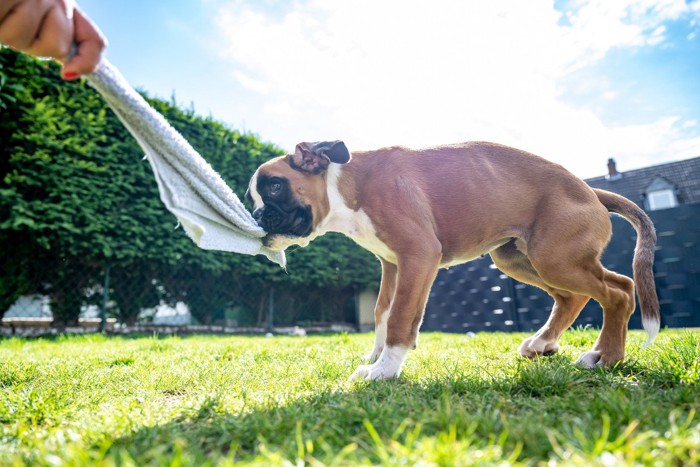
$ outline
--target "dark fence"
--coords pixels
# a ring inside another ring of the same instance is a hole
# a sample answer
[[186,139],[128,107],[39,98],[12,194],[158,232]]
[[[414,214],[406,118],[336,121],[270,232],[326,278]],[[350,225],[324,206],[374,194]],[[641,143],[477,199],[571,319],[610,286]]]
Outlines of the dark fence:
[[[520,283],[501,273],[487,256],[464,265],[440,271],[430,295],[422,329],[449,332],[506,331],[532,331],[537,329],[547,320],[553,305],[552,298],[538,288]],[[700,203],[649,213],[656,227],[658,238],[654,269],[657,291],[660,298],[662,327],[700,327]],[[632,277],[632,262],[636,239],[635,230],[623,219],[613,215],[613,237],[602,258],[605,268]],[[575,322],[573,326],[589,325],[597,327],[602,326],[602,311],[599,305],[591,299]],[[630,328],[642,328],[638,308],[630,321]]]
[[[168,313],[177,309],[177,303],[185,304],[191,315],[186,322],[218,326],[265,329],[275,326],[297,326],[308,327],[336,324],[358,325],[356,291],[351,288],[294,287],[286,284],[271,284],[250,280],[231,272],[219,274],[181,275],[177,268],[153,271],[137,266],[126,269],[115,266],[98,268],[93,271],[73,271],[68,263],[64,282],[54,280],[49,290],[16,302],[6,316],[52,316],[80,308],[83,316],[96,318],[104,307],[108,316],[125,323],[124,316],[139,316],[131,324],[185,324],[177,319],[153,316],[158,305]],[[548,318],[553,302],[547,294],[537,288],[514,281],[500,272],[487,257],[440,272],[431,292],[422,329],[451,332],[504,331],[531,331],[539,328]],[[700,327],[700,203],[649,213],[657,228],[658,240],[654,271],[661,305],[662,327]],[[613,217],[613,238],[602,258],[605,267],[631,277],[632,259],[636,238],[633,228],[624,219]],[[596,302],[590,301],[573,325],[602,325],[602,311]],[[55,270],[44,268],[40,275],[26,279],[39,286],[43,280],[41,274],[55,274]],[[629,322],[632,328],[642,327],[638,310]],[[12,272],[5,271],[2,280],[13,280]],[[110,281],[106,288],[107,271]]]

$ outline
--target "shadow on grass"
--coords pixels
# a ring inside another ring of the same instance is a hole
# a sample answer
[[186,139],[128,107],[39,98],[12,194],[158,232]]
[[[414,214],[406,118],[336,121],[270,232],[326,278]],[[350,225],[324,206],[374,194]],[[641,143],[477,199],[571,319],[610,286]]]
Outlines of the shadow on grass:
[[446,443],[446,461],[495,448],[499,453],[492,461],[504,461],[515,456],[521,461],[546,460],[553,456],[554,444],[572,444],[575,449],[586,450],[588,440],[598,440],[602,435],[612,440],[646,430],[663,433],[672,428],[668,413],[673,409],[691,413],[698,385],[688,388],[679,383],[660,392],[648,389],[657,384],[659,376],[634,363],[623,364],[611,370],[587,370],[576,367],[564,356],[534,361],[518,361],[508,377],[460,374],[417,382],[404,378],[393,381],[350,384],[280,404],[273,400],[233,414],[225,408],[220,396],[210,396],[198,408],[185,411],[170,423],[140,429],[115,441],[107,453],[126,453],[140,464],[156,462],[164,456],[177,455],[189,463],[200,464],[223,458],[238,460],[293,460],[312,456],[325,462],[337,461],[383,463],[390,457],[409,458],[425,449],[437,449],[435,444]]

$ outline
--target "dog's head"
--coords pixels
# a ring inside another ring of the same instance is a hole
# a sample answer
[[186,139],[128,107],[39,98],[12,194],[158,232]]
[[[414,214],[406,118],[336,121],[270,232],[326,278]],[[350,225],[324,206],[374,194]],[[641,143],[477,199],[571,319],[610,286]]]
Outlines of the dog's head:
[[330,208],[327,193],[327,171],[331,163],[344,164],[350,161],[351,156],[343,141],[300,143],[296,146],[294,154],[278,157],[261,165],[250,180],[246,198],[254,206],[253,217],[268,234],[263,240],[264,245],[275,250],[283,250],[292,245],[306,246],[315,236],[316,227],[328,214]]

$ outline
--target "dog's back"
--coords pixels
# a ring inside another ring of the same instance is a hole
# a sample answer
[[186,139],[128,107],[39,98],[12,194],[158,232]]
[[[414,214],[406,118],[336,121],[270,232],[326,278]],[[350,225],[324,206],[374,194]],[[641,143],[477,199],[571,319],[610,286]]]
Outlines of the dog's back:
[[[353,196],[372,218],[397,225],[392,230],[405,223],[406,216],[419,217],[432,224],[442,245],[445,264],[456,264],[481,255],[511,238],[529,236],[539,219],[545,216],[548,229],[556,229],[558,225],[568,226],[573,221],[591,222],[598,235],[609,239],[611,230],[607,212],[589,186],[561,166],[527,152],[494,143],[471,142],[462,144],[415,150],[398,146],[372,151],[353,153],[353,163],[343,167],[343,171],[353,171],[353,179],[362,180]],[[387,211],[385,201],[389,198],[400,201],[401,211]]]

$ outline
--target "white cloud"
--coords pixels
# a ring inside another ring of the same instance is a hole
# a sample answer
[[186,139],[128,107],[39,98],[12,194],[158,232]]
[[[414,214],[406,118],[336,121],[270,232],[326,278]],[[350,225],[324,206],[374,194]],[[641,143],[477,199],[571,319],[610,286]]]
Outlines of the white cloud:
[[682,0],[595,0],[577,3],[564,22],[550,3],[501,0],[483,2],[441,1],[313,0],[291,4],[286,11],[271,13],[251,1],[220,2],[216,22],[225,40],[219,46],[223,58],[232,62],[234,76],[257,97],[256,104],[245,108],[247,126],[288,150],[299,140],[344,139],[350,148],[361,149],[397,144],[419,147],[474,139],[492,140],[530,150],[561,163],[583,177],[604,173],[607,157],[616,156],[619,167],[637,168],[656,158],[676,158],[700,155],[700,138],[681,132],[682,123],[672,116],[660,116],[657,122],[618,128],[607,128],[590,109],[567,106],[561,99],[559,81],[573,71],[597,62],[613,48],[652,46],[666,41],[665,21],[681,18],[691,7]]
[[233,75],[244,87],[252,91],[262,94],[268,94],[269,90],[268,86],[265,82],[252,78],[245,73],[239,70],[234,70]]
[[665,117],[649,124],[620,127],[613,130],[608,129],[607,140],[611,153],[618,161],[618,166],[621,171],[657,164],[667,160],[678,160],[700,156],[700,136],[697,132],[693,135],[685,134],[684,124],[680,124],[676,117]]

